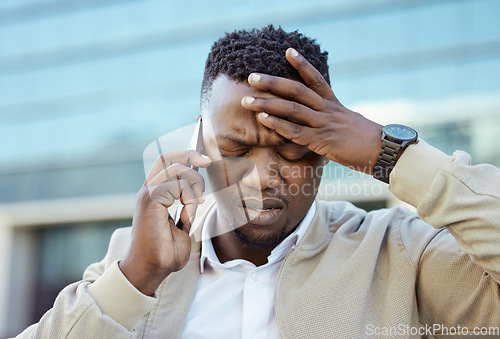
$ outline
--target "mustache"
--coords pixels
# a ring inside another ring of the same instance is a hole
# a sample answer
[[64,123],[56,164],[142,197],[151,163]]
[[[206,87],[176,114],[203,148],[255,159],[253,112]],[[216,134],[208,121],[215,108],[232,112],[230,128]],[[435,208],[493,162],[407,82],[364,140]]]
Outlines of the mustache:
[[286,207],[290,204],[290,198],[282,193],[278,188],[268,188],[262,191],[258,190],[254,190],[246,188],[242,188],[240,192],[240,196],[235,197],[235,199],[246,199],[251,198],[259,200],[272,199],[277,199],[283,202]]

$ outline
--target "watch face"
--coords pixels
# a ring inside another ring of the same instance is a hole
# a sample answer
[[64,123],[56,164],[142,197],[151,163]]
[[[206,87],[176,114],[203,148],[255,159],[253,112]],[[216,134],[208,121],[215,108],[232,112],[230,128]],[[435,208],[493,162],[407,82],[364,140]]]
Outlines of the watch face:
[[384,130],[386,134],[387,135],[393,138],[403,140],[411,140],[416,138],[417,136],[417,132],[411,128],[403,125],[396,124],[393,124],[385,126]]

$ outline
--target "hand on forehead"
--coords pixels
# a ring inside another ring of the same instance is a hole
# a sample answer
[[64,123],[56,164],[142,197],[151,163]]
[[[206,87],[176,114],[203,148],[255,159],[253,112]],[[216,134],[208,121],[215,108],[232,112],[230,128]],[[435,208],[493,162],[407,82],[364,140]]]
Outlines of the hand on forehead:
[[382,126],[343,106],[338,100],[324,77],[301,55],[293,49],[288,49],[286,53],[287,60],[299,72],[305,83],[265,74],[253,73],[248,77],[248,82],[253,88],[274,94],[279,97],[267,97],[255,95],[244,96],[240,105],[251,111],[257,112],[257,118],[260,123],[296,144],[304,146],[314,152],[340,164],[371,174],[380,150],[380,142]]
[[218,141],[222,141],[225,139],[229,141],[240,141],[246,144],[260,145],[273,144],[282,144],[288,141],[284,137],[264,126],[257,119],[258,112],[243,107],[241,103],[242,98],[250,96],[258,96],[262,98],[280,98],[276,95],[268,91],[256,89],[252,87],[247,83],[237,82],[228,78],[227,76],[221,75],[214,81],[210,96],[210,101],[205,112],[204,120],[209,124],[204,127],[204,137],[217,137]]
[[[297,70],[306,84],[293,80],[265,74],[257,73],[251,73],[247,81],[252,87],[258,90],[274,94],[274,97],[266,97],[258,95],[244,97],[241,104],[248,109],[258,112],[265,112],[299,124],[314,127],[321,123],[322,118],[321,114],[324,110],[329,108],[331,102],[339,103],[333,92],[321,73],[312,66],[304,57],[300,55],[293,49],[288,49],[286,53],[287,59]],[[267,126],[272,127],[263,119],[258,119]]]

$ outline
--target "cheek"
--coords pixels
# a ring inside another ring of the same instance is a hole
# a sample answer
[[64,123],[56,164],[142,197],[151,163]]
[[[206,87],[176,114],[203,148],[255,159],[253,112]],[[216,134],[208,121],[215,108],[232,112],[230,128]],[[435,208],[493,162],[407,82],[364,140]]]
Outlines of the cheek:
[[284,164],[277,169],[277,173],[287,182],[294,183],[306,183],[315,181],[321,178],[323,170],[323,166],[319,166],[316,164]]
[[314,163],[312,164],[290,164],[282,166],[279,172],[283,180],[286,184],[287,190],[289,195],[303,199],[310,197],[314,198],[319,187],[323,170],[323,166]]
[[208,178],[209,180],[212,191],[216,192],[219,191],[224,188],[227,187],[227,182],[224,168],[221,160],[218,161],[214,161],[207,169]]
[[209,175],[210,182],[214,190],[220,190],[239,183],[246,175],[253,171],[255,164],[251,159],[243,158],[239,158],[234,160],[230,160],[226,158],[222,158],[218,161],[213,161],[211,165],[207,168],[207,172]]

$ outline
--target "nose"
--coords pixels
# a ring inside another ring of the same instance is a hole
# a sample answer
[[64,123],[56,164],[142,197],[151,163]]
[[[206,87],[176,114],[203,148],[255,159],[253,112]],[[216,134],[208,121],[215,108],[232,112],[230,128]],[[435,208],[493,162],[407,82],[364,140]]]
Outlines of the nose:
[[277,161],[273,159],[270,150],[263,150],[259,151],[254,151],[251,158],[252,162],[252,166],[249,167],[241,180],[241,183],[246,186],[263,191],[269,188],[275,188],[279,186],[281,182],[279,173],[279,169],[277,165]]

